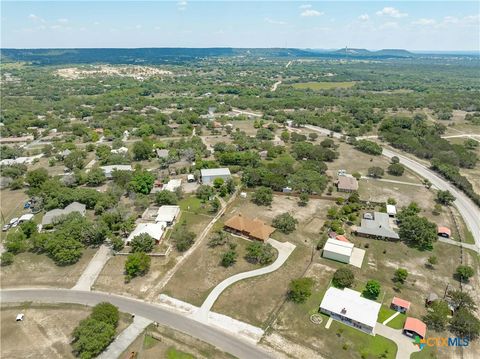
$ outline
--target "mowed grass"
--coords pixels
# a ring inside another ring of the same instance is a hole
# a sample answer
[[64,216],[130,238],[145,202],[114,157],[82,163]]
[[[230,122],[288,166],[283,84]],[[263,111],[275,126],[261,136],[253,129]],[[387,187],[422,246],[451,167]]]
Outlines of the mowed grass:
[[339,88],[350,88],[354,86],[356,82],[352,81],[348,81],[350,82],[307,82],[291,84],[293,88],[300,89],[322,90],[324,90]]
[[[396,311],[384,305],[383,305],[380,310],[377,322],[382,323],[396,313],[398,313]],[[402,329],[406,319],[406,315],[402,313],[398,315],[393,319],[387,323],[387,326],[391,327],[395,329]]]
[[180,351],[173,347],[170,347],[167,351],[167,358],[170,359],[194,359],[195,357],[193,355]]

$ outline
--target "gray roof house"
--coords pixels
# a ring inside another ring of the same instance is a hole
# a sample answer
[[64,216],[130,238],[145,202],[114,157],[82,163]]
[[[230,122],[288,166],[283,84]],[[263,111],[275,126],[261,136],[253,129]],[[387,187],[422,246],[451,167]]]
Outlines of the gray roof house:
[[42,224],[43,226],[51,224],[58,218],[62,216],[64,216],[74,212],[78,212],[83,216],[85,216],[86,212],[86,207],[84,204],[77,202],[73,202],[67,206],[63,209],[56,209],[46,212],[42,220]]
[[376,212],[373,213],[372,219],[366,218],[371,216],[364,216],[361,222],[361,226],[356,228],[357,234],[362,236],[380,238],[395,239],[399,239],[399,236],[390,226],[388,213]]
[[200,170],[201,174],[201,180],[203,184],[205,184],[209,185],[213,183],[216,178],[221,178],[226,181],[230,178],[231,178],[231,174],[229,168],[211,168],[207,169],[202,169]]

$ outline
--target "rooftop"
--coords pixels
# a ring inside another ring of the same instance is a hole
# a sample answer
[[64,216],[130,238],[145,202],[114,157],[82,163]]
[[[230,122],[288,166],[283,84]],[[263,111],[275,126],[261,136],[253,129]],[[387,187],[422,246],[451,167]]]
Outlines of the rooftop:
[[230,176],[231,174],[229,168],[213,168],[209,169],[201,169],[201,175],[202,177],[207,176]]
[[86,205],[83,204],[78,202],[72,202],[67,206],[63,209],[54,209],[50,211],[46,212],[42,219],[42,225],[52,224],[54,220],[58,217],[65,215],[67,215],[74,212],[78,212],[84,215],[86,210]]
[[331,239],[328,239],[323,249],[330,252],[333,252],[344,255],[351,256],[354,246],[352,243],[348,242],[344,242],[339,240],[333,239],[329,238]]
[[135,237],[145,233],[149,235],[157,241],[159,241],[162,237],[166,225],[162,222],[157,222],[159,223],[142,223],[138,224],[136,228],[131,232],[127,239],[127,243],[128,242],[132,241]]
[[403,299],[397,297],[393,297],[392,302],[392,304],[396,305],[396,306],[404,308],[409,309],[411,304],[410,302]]
[[358,182],[355,177],[349,176],[339,176],[337,181],[337,185],[339,189],[349,190],[354,191],[358,190]]
[[245,217],[240,214],[238,214],[224,222],[225,226],[238,231],[247,233],[251,237],[264,241],[266,241],[275,230],[276,229],[264,223],[264,222],[256,218],[252,219]]
[[361,221],[361,226],[357,228],[357,232],[363,234],[395,239],[399,239],[399,235],[390,227],[389,218],[388,214],[380,212],[373,212],[373,219],[369,219],[363,218]]
[[164,205],[159,208],[157,212],[157,216],[155,220],[157,222],[173,222],[180,211],[180,207],[175,205]]
[[438,229],[437,233],[444,233],[448,235],[449,236],[451,236],[451,230],[447,227],[443,226],[439,226]]
[[321,308],[341,315],[374,328],[377,320],[381,304],[371,300],[361,297],[361,293],[347,288],[342,290],[331,286],[326,292],[322,300],[320,307]]
[[425,323],[418,319],[417,318],[407,317],[404,326],[404,330],[407,330],[412,331],[416,333],[424,338],[426,334],[427,327]]

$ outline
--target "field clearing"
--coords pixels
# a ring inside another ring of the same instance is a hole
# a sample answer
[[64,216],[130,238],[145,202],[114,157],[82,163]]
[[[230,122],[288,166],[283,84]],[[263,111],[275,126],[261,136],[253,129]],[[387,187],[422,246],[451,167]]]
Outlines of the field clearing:
[[357,83],[353,81],[349,81],[347,82],[312,82],[296,83],[289,85],[297,89],[302,89],[321,90],[325,90],[339,88],[350,88],[352,87]]
[[228,121],[234,126],[234,131],[237,127],[238,128],[242,131],[243,131],[248,135],[255,135],[257,131],[258,130],[253,127],[255,120],[236,120],[232,119],[232,121]]
[[1,211],[2,217],[1,215],[2,224],[7,223],[14,217],[18,217],[25,212],[23,209],[24,204],[29,197],[25,194],[23,189],[17,190],[4,189],[0,193]]
[[44,254],[37,254],[28,252],[19,254],[15,256],[13,264],[0,268],[1,280],[1,288],[14,287],[52,287],[69,288],[73,287],[95,253],[97,249],[90,248],[86,248],[82,256],[78,262],[69,266],[58,266],[49,258]]

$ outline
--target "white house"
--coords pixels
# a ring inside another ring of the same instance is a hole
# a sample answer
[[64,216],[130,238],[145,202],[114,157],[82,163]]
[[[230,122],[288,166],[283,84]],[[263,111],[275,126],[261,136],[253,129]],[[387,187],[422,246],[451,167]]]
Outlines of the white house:
[[345,263],[349,263],[351,258],[354,247],[353,243],[346,242],[335,239],[329,238],[324,246],[322,255],[323,257]]
[[181,186],[182,180],[180,179],[171,179],[163,188],[163,190],[166,190],[171,192],[175,192],[175,190]]
[[214,180],[217,178],[221,178],[225,181],[226,181],[231,178],[231,174],[229,168],[215,168],[211,169],[201,169],[201,179],[202,183],[208,185],[213,184]]
[[138,224],[136,228],[130,234],[126,240],[126,244],[129,245],[134,238],[142,234],[148,234],[154,239],[157,244],[159,243],[164,233],[165,227],[165,223],[160,222],[158,223],[142,223]]
[[166,223],[167,226],[171,226],[175,221],[178,217],[180,213],[180,207],[175,205],[163,205],[158,209],[157,214],[155,221],[156,222],[162,222]]
[[331,286],[326,292],[320,305],[320,311],[328,315],[333,319],[355,328],[369,334],[374,335],[376,331],[374,331],[381,305],[380,303],[361,297],[361,293],[347,288],[342,290]]

